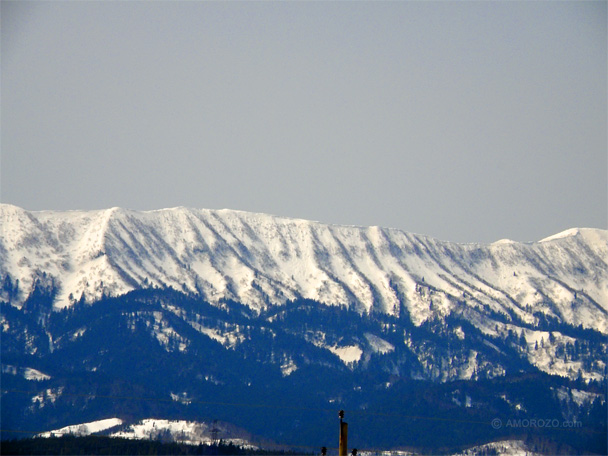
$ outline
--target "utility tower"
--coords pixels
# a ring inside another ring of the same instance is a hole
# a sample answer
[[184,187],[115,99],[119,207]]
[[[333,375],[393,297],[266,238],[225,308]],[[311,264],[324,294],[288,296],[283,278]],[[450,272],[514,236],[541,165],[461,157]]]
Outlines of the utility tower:
[[216,418],[213,422],[213,426],[211,430],[212,440],[214,444],[220,443],[218,441],[219,428],[218,430],[217,426],[217,420]]

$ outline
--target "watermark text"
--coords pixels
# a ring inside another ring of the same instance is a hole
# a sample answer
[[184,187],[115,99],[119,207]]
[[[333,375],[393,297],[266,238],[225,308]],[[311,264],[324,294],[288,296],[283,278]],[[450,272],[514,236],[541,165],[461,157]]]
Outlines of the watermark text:
[[521,418],[503,420],[499,418],[494,418],[491,423],[492,427],[497,430],[503,428],[534,428],[557,429],[565,429],[582,428],[582,422],[574,420],[546,419],[540,418],[533,418],[529,419],[527,418],[519,419]]

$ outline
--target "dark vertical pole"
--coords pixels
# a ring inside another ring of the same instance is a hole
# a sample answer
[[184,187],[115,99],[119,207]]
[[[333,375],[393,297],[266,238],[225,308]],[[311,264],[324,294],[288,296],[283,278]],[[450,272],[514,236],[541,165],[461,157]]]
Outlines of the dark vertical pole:
[[344,415],[344,411],[340,410],[339,414],[340,422],[339,446],[339,456],[347,456],[347,451],[348,445],[347,441],[348,427],[348,423],[343,421]]
[[218,444],[218,436],[219,430],[217,427],[217,419],[216,419],[214,420],[213,421],[213,426],[211,430],[211,432],[213,444]]

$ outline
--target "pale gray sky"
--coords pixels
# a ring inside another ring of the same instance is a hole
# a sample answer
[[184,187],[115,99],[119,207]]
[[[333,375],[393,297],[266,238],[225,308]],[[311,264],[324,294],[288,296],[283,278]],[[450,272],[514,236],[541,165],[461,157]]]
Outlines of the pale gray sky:
[[607,91],[607,2],[201,2],[1,1],[1,201],[30,209],[96,209],[117,206],[144,210],[178,206],[239,209],[344,224],[388,226],[459,242],[490,242],[504,237],[529,242],[574,226],[607,228],[608,208]]

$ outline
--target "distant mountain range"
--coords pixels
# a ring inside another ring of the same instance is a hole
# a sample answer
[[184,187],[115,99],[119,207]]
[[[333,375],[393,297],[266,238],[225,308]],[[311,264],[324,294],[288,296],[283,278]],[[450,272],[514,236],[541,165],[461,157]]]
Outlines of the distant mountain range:
[[223,299],[233,300],[258,310],[296,299],[309,299],[330,305],[347,306],[361,312],[378,312],[394,315],[405,309],[416,325],[436,314],[448,315],[457,303],[464,301],[475,313],[485,307],[518,320],[533,324],[536,311],[566,322],[608,333],[608,231],[596,229],[572,229],[535,243],[520,243],[504,240],[491,244],[455,244],[387,228],[326,225],[314,222],[236,211],[177,208],[148,212],[138,212],[115,208],[101,211],[31,212],[4,204],[0,208],[0,275],[19,281],[19,293],[6,299],[17,306],[26,299],[42,272],[52,277],[59,293],[54,304],[57,308],[67,307],[81,298],[93,303],[104,295],[118,296],[135,289],[154,287],[171,287],[215,303]]
[[[0,206],[0,287],[2,343],[2,429],[44,431],[112,418],[130,424],[146,419],[208,421],[219,419],[280,443],[302,444],[330,438],[318,415],[340,407],[355,413],[351,423],[368,431],[360,446],[458,448],[519,435],[557,442],[569,451],[602,451],[605,447],[593,432],[605,432],[605,398],[608,321],[608,230],[575,228],[531,244],[504,240],[489,244],[456,244],[388,228],[343,226],[236,211],[179,208],[142,212],[114,208],[100,211],[31,212],[7,204]],[[491,420],[532,417],[584,423],[588,432],[577,436],[549,429],[491,427]],[[301,410],[298,417],[285,419],[289,404]],[[429,437],[446,426],[439,439]]]

